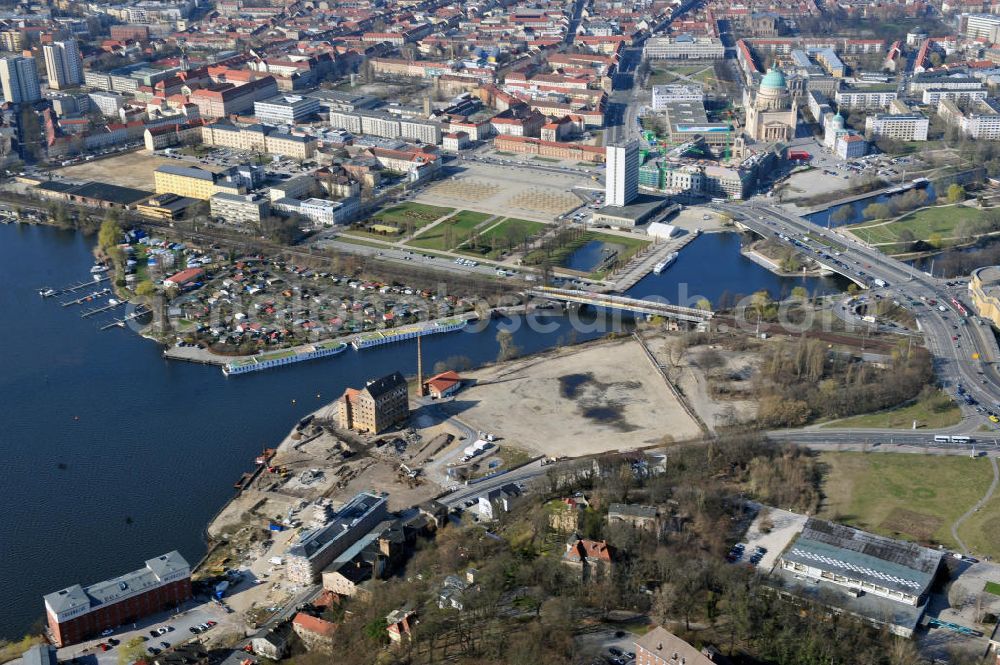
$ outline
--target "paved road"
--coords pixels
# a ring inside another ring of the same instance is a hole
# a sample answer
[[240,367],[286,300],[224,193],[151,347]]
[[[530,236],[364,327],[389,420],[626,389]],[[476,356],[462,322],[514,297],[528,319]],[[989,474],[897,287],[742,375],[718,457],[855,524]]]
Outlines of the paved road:
[[[633,46],[624,49],[620,60],[617,74],[613,77],[613,88],[608,100],[605,116],[606,127],[605,131],[604,146],[640,138],[641,134],[638,122],[639,112],[647,96],[640,86],[636,85],[635,75],[643,56],[643,48],[647,37],[640,37],[633,40]],[[656,34],[665,30],[675,19],[680,18],[703,0],[689,0],[679,6],[658,25],[652,29],[651,34]]]
[[993,480],[985,495],[973,506],[964,514],[955,521],[951,526],[951,531],[953,538],[958,545],[960,550],[966,555],[972,554],[969,549],[959,536],[957,531],[960,525],[973,514],[984,506],[991,498],[1000,482],[1000,470],[995,457],[989,457],[993,472]]
[[542,465],[541,460],[538,460],[513,470],[468,486],[463,485],[449,494],[443,496],[439,500],[450,508],[459,507],[465,502],[478,497],[492,490],[500,487],[508,483],[522,483],[540,477],[545,474],[547,468]]
[[[785,236],[784,242],[802,249],[801,240],[807,233],[844,247],[841,255],[820,259],[834,270],[860,284],[871,286],[880,278],[888,285],[883,291],[902,300],[927,303],[935,299],[945,310],[926,304],[912,309],[934,360],[935,370],[942,385],[950,391],[956,391],[960,385],[978,402],[988,408],[993,408],[1000,403],[1000,376],[995,365],[972,358],[976,354],[983,358],[993,358],[995,346],[990,344],[992,331],[976,317],[962,317],[949,303],[956,292],[942,280],[928,275],[914,267],[883,255],[848,237],[818,226],[779,207],[765,203],[751,201],[741,204],[727,203],[714,206],[729,213],[741,224],[768,238],[777,239],[779,233]],[[973,425],[990,422],[982,415]],[[832,250],[823,249],[824,253],[832,254]]]

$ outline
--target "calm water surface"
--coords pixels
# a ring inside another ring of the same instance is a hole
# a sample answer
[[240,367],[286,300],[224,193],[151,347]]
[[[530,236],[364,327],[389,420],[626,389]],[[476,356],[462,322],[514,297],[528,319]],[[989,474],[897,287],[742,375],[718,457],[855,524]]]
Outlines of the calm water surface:
[[[0,440],[4,454],[0,501],[7,516],[0,540],[0,575],[9,597],[0,606],[0,637],[20,636],[43,614],[42,595],[74,583],[90,583],[140,567],[145,559],[176,548],[193,564],[204,553],[203,526],[232,494],[232,484],[262,448],[277,443],[298,419],[353,385],[394,370],[415,374],[414,343],[389,346],[227,379],[217,368],[162,360],[158,346],[122,329],[99,332],[96,320],[80,319],[80,307],[60,308],[57,298],[41,299],[35,290],[43,286],[60,287],[88,278],[93,238],[46,227],[0,226]],[[691,243],[666,273],[644,279],[630,292],[637,296],[660,295],[676,302],[682,282],[716,304],[724,294],[749,293],[764,287],[777,297],[800,283],[815,291],[836,289],[835,281],[779,278],[738,255],[739,238],[730,234],[707,234]],[[424,342],[425,366],[454,355],[465,355],[478,364],[497,358],[496,327],[504,322],[491,322],[484,332],[430,336]],[[538,351],[571,338],[567,318],[549,319],[553,331],[542,334],[522,324],[514,333],[515,343],[526,353]],[[604,334],[599,327],[571,335],[580,341]]]

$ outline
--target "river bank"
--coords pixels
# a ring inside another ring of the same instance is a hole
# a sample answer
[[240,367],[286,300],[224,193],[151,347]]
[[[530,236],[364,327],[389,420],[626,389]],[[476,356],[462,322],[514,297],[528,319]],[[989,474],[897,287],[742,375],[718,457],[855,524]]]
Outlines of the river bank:
[[[42,614],[41,596],[53,590],[115,577],[149,557],[177,549],[192,563],[204,556],[204,528],[233,495],[233,482],[249,469],[262,449],[288,436],[289,427],[350,387],[397,370],[408,376],[416,375],[416,344],[412,339],[380,348],[258,372],[228,382],[217,367],[164,360],[161,349],[127,329],[100,332],[98,322],[36,295],[39,286],[72,284],[86,278],[94,259],[94,237],[41,224],[0,224],[0,276],[7,287],[0,292],[0,383],[7,398],[0,407],[8,432],[5,482],[0,490],[11,525],[0,567],[2,579],[17,580],[0,612],[0,634],[19,638]],[[627,293],[635,297],[658,296],[681,304],[696,294],[719,304],[765,288],[777,299],[799,284],[816,293],[841,290],[834,279],[779,278],[739,254],[739,237],[731,233],[704,233],[683,250],[675,263],[660,275],[648,275]],[[458,332],[423,338],[424,373],[435,371],[435,366],[465,368],[495,362],[499,354],[498,331],[511,332],[511,343],[525,354],[598,338],[620,327],[622,318],[575,311],[567,315],[538,317],[534,322],[515,315],[487,321]],[[73,557],[65,556],[65,542],[74,542]]]

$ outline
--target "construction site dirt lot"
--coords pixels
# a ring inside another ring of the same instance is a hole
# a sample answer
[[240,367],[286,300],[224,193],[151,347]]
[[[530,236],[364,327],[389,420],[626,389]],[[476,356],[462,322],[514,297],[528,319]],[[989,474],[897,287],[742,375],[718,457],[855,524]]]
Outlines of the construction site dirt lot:
[[55,171],[64,177],[76,180],[90,180],[127,187],[152,191],[154,184],[153,172],[161,165],[170,164],[192,167],[193,163],[156,156],[142,150],[135,152],[79,164],[59,169]]
[[604,341],[563,349],[504,363],[470,373],[470,387],[462,391],[447,407],[471,426],[499,435],[501,447],[508,444],[549,456],[578,456],[614,450],[621,450],[698,437],[700,433],[698,425],[689,417],[636,341],[630,338],[624,340]]
[[415,199],[420,203],[457,208],[492,214],[499,214],[542,222],[553,222],[556,217],[583,205],[583,200],[572,191],[575,186],[587,186],[594,190],[595,183],[582,174],[578,176],[553,172],[540,172],[512,164],[504,166],[466,161],[458,164],[456,173],[437,182],[421,192]]
[[[285,475],[262,471],[248,488],[230,502],[210,524],[208,531],[210,537],[217,538],[224,533],[248,524],[255,524],[265,529],[270,520],[279,521],[292,510],[323,497],[331,499],[338,506],[360,492],[375,489],[390,493],[389,510],[399,510],[426,501],[441,492],[440,486],[424,478],[410,483],[398,473],[400,460],[389,457],[360,454],[345,455],[340,441],[328,432],[315,437],[294,438],[294,434],[287,437],[270,463],[271,467],[285,469]],[[330,407],[316,412],[323,415]]]
[[758,405],[753,393],[753,379],[760,361],[760,354],[753,351],[725,349],[721,344],[707,344],[678,347],[679,336],[670,334],[656,334],[645,337],[647,344],[672,381],[678,386],[690,405],[710,430],[749,421],[756,417]]

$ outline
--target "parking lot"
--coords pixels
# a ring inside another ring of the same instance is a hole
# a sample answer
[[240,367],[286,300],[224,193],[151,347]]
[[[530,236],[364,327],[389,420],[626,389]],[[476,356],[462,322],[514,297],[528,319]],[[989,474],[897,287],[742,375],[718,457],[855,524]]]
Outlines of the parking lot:
[[[802,530],[808,518],[806,515],[801,515],[774,508],[760,509],[744,536],[743,551],[739,557],[730,557],[730,562],[736,564],[747,564],[754,565],[764,572],[771,572],[779,556],[789,544]],[[758,557],[754,557],[755,552],[760,552]]]
[[625,630],[617,630],[613,628],[603,628],[596,631],[583,634],[577,637],[577,646],[581,655],[579,662],[589,665],[635,665],[635,641],[638,636]]
[[[202,642],[214,640],[237,633],[242,637],[243,631],[236,614],[228,614],[222,605],[211,601],[193,601],[183,604],[176,612],[161,613],[115,630],[107,635],[78,644],[71,645],[58,650],[57,655],[60,661],[68,660],[103,665],[118,665],[120,651],[135,640],[141,640],[141,651],[151,655],[150,648],[161,652],[196,639]],[[201,625],[208,625],[208,621],[215,624],[198,635],[189,629]],[[101,644],[108,645],[107,651],[102,648]],[[167,629],[160,635],[160,629]],[[158,633],[155,637],[150,631]],[[163,643],[170,645],[164,648]]]

